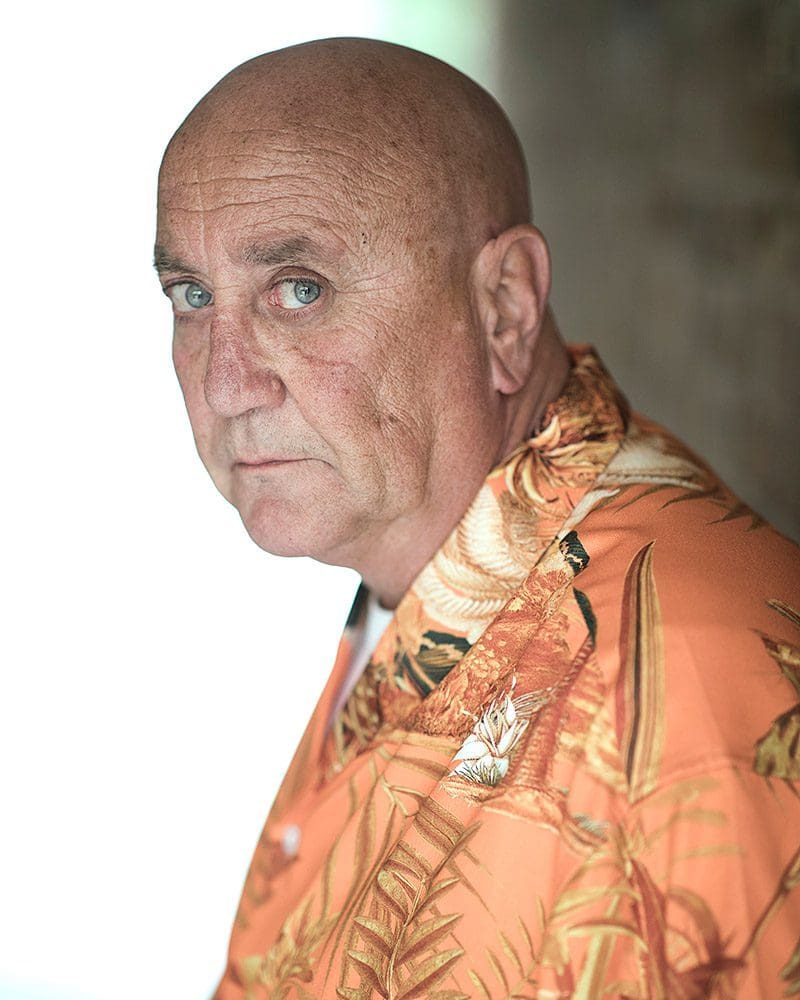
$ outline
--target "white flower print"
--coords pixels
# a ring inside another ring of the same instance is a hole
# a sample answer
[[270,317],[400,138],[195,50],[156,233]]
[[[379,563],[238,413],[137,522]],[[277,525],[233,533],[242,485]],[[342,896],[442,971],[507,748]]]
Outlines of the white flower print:
[[495,786],[507,774],[510,756],[529,725],[530,711],[523,712],[527,718],[521,716],[511,696],[515,683],[510,692],[492,701],[478,720],[454,758],[458,763],[451,773],[481,784]]

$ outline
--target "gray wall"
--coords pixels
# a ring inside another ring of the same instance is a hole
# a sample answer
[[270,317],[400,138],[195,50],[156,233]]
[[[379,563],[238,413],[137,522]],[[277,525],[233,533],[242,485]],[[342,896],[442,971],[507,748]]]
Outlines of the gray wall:
[[563,333],[570,342],[594,342],[636,408],[666,424],[706,458],[743,499],[788,534],[800,539],[800,447],[798,443],[800,400],[800,3],[761,3],[744,0],[637,2],[626,0],[505,0],[497,93],[521,135],[529,159],[536,220],[549,239],[554,257],[554,305]]

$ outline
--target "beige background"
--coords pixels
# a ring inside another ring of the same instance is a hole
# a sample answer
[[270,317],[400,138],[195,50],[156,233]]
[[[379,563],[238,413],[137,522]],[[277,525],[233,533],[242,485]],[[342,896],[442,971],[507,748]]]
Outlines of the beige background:
[[562,330],[568,340],[594,342],[636,408],[664,423],[702,454],[748,503],[795,539],[800,538],[800,450],[798,446],[800,317],[800,3],[790,3],[583,0],[507,0],[501,4],[495,91],[521,135],[530,163],[536,219],[551,243],[555,274],[553,298]]

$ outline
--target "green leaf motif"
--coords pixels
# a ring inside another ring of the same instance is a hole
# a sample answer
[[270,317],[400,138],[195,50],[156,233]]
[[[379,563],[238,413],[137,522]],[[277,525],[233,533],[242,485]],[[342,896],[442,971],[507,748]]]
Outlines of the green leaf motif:
[[501,939],[504,952],[516,967],[518,972],[521,977],[525,977],[525,971],[518,953],[511,942],[502,930],[497,930]]
[[605,934],[620,935],[633,939],[644,948],[646,944],[640,934],[632,927],[620,921],[609,919],[583,922],[571,925],[566,930],[567,936],[588,936],[592,937]]
[[408,915],[408,903],[406,895],[395,875],[383,869],[377,876],[377,883],[383,899],[387,904],[401,919],[405,920]]
[[800,780],[800,703],[776,718],[765,735],[757,742],[753,766],[756,773],[765,777],[776,777],[795,781]]
[[430,891],[425,898],[418,912],[421,913],[424,909],[428,908],[460,881],[459,877],[453,877],[440,880],[434,884]]
[[354,923],[358,926],[363,937],[371,944],[387,957],[390,955],[394,944],[394,940],[389,928],[377,921],[366,917],[359,916],[354,918]]
[[413,1000],[418,997],[423,997],[436,985],[444,979],[453,965],[459,960],[464,953],[462,948],[447,951],[433,957],[420,964],[409,979],[404,983],[402,989],[397,995],[397,1000]]
[[452,926],[461,918],[461,914],[453,914],[445,916],[433,918],[422,923],[409,938],[398,956],[398,963],[402,964],[414,959],[427,950],[432,948],[449,933]]
[[662,619],[653,566],[654,540],[640,548],[631,561],[625,579],[619,642],[619,649],[622,666],[617,682],[617,697],[620,707],[617,719],[617,735],[629,783],[631,801],[637,801],[655,789],[660,770],[665,734],[664,722],[665,658]]
[[486,985],[478,974],[478,973],[470,969],[468,972],[469,977],[476,988],[480,990],[483,1000],[491,1000],[490,994]]
[[[791,781],[800,780],[800,702],[790,708],[775,719],[767,732],[755,745],[754,770],[765,778],[776,777]],[[757,631],[768,654],[776,663],[796,694],[800,695],[800,647]],[[800,612],[789,605],[776,599],[769,599],[766,604],[795,626],[800,629]]]
[[379,962],[375,956],[360,951],[350,950],[346,954],[358,967],[361,973],[372,987],[378,992],[381,997],[388,998],[388,993],[384,987],[383,978],[383,971]]
[[780,970],[780,977],[788,983],[784,994],[786,996],[792,996],[800,994],[800,940],[799,938],[797,944],[785,966]]

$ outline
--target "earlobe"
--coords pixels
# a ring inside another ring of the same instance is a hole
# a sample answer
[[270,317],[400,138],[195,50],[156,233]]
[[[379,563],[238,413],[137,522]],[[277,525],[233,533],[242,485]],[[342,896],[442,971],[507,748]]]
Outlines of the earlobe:
[[518,391],[526,384],[532,369],[534,351],[545,315],[550,282],[550,266],[548,249],[540,232],[533,225],[520,225],[507,230],[483,247],[476,263],[476,272],[479,313],[489,352],[494,389],[508,396]]

